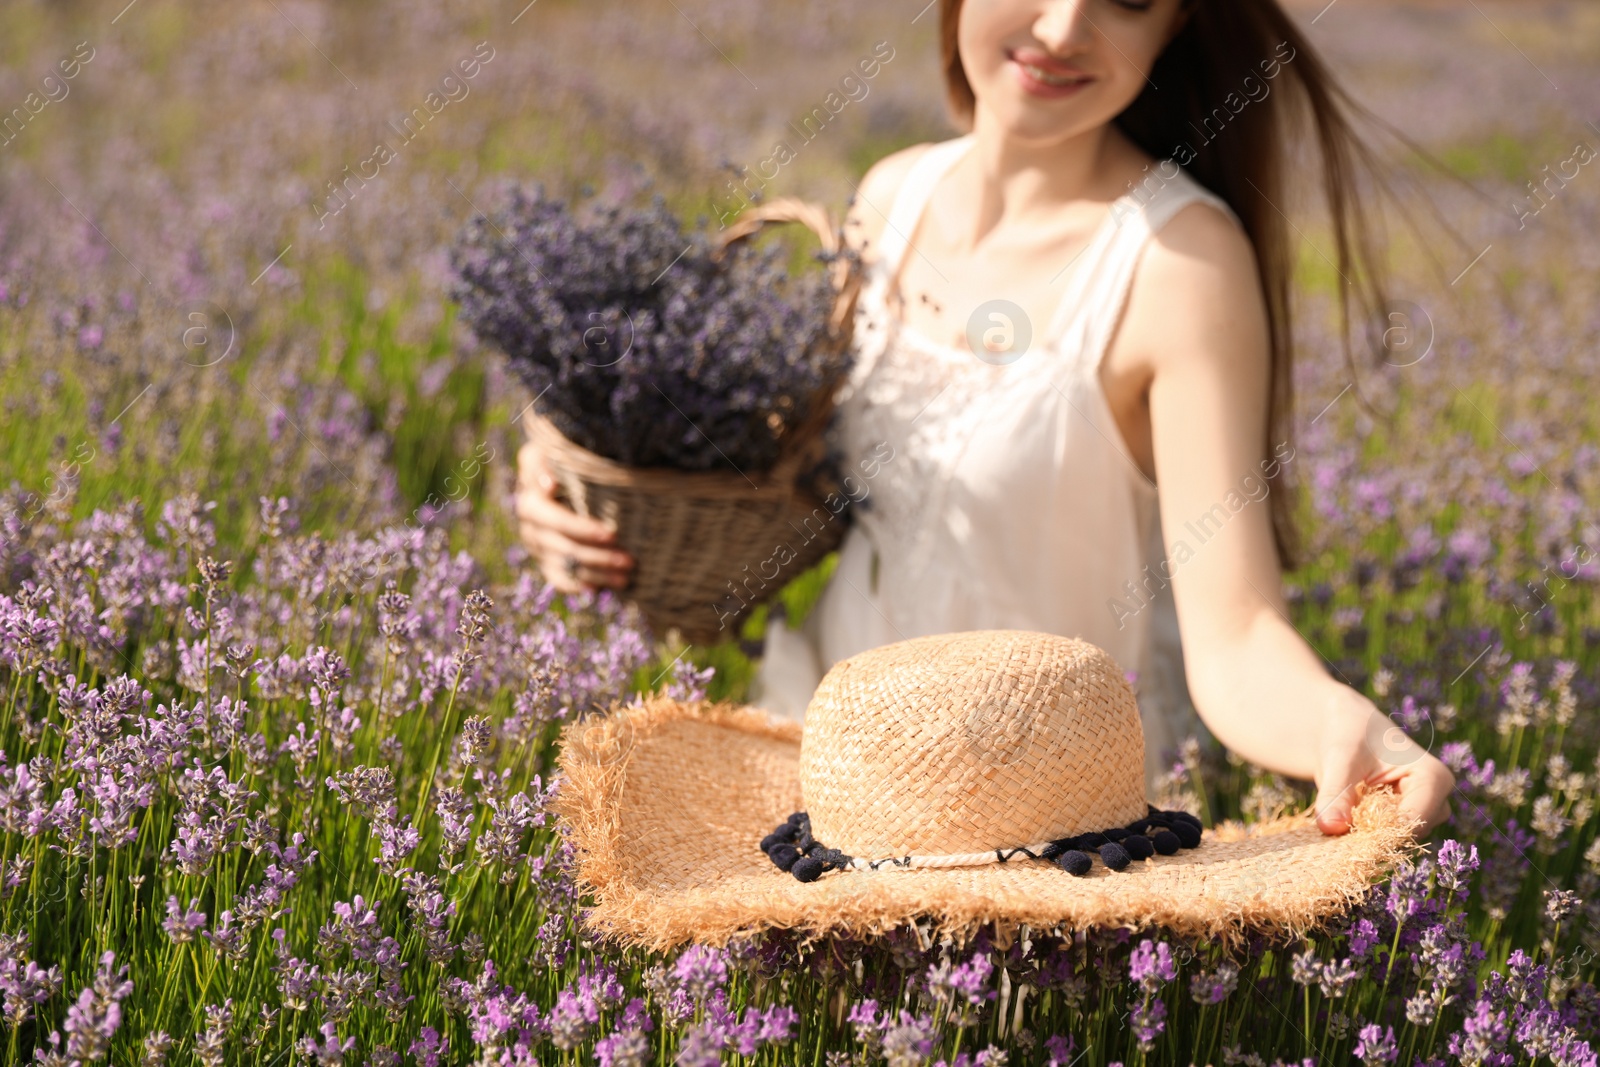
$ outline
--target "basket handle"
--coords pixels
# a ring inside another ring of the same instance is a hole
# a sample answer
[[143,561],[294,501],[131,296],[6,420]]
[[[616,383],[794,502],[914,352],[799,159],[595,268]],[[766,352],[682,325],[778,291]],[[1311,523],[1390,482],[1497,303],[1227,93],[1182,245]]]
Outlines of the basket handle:
[[718,252],[723,248],[757,231],[768,222],[802,222],[817,235],[828,252],[836,252],[840,246],[840,236],[829,209],[823,205],[793,197],[780,197],[752,207],[740,213],[736,220],[717,238]]
[[[830,316],[828,334],[832,348],[837,353],[849,346],[854,314],[862,283],[859,258],[844,247],[841,230],[827,206],[794,197],[779,197],[747,209],[718,236],[712,257],[718,260],[726,248],[752,235],[769,223],[800,222],[817,235],[825,251],[835,257],[830,264],[830,279],[836,295]],[[769,474],[774,480],[785,483],[795,474],[805,457],[807,446],[825,430],[834,406],[834,396],[842,378],[836,374],[824,384],[813,410],[803,422],[792,430],[779,458]]]

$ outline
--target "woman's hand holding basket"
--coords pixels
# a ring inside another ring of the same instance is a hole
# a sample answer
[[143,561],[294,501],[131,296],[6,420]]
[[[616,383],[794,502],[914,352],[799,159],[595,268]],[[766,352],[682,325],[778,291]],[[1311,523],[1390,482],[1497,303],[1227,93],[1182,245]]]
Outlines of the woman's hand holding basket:
[[563,593],[592,591],[600,587],[625,588],[631,580],[635,560],[616,545],[615,527],[598,519],[579,514],[556,498],[555,484],[536,442],[529,441],[519,449],[515,507],[521,541],[540,566],[545,580]]

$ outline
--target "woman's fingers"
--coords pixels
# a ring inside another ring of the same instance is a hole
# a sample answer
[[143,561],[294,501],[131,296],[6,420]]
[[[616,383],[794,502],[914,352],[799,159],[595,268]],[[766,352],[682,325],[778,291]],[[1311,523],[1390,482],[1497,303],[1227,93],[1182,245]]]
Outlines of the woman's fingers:
[[520,524],[521,538],[531,553],[539,559],[547,579],[565,591],[570,591],[582,585],[624,588],[631,578],[631,562],[626,554],[572,540],[547,526],[525,521]]
[[1434,757],[1430,756],[1424,761],[1420,761],[1396,781],[1401,800],[1400,809],[1420,823],[1413,833],[1419,838],[1425,836],[1450,816],[1449,798],[1455,787],[1454,774]]
[[[543,526],[573,541],[595,545],[610,545],[615,543],[615,531],[611,526],[597,519],[580,515],[539,490],[519,490],[515,496],[515,510],[519,520]],[[594,561],[608,566],[631,567],[632,559],[625,551],[609,548],[613,558],[608,561]]]
[[540,556],[551,554],[563,559],[575,559],[577,564],[597,570],[625,573],[632,569],[633,560],[627,553],[613,548],[598,546],[571,537],[552,527],[546,527],[542,536],[543,551]]
[[575,539],[604,544],[615,539],[615,531],[611,526],[599,520],[578,514],[555,499],[555,481],[544,464],[542,455],[533,443],[529,441],[519,449],[515,500],[519,518],[550,524]]
[[1316,805],[1318,827],[1328,834],[1339,835],[1349,831],[1358,783],[1368,787],[1393,786],[1400,799],[1399,810],[1413,821],[1413,837],[1421,839],[1450,816],[1449,798],[1455,786],[1454,775],[1437,758],[1425,753],[1418,760],[1398,765],[1380,765],[1380,769],[1363,773],[1369,765],[1370,754],[1357,748],[1327,753]]
[[602,587],[621,589],[627,585],[627,576],[617,572],[599,571],[581,565],[569,571],[563,561],[555,558],[540,561],[540,569],[546,582],[562,593],[593,592]]
[[1336,836],[1346,833],[1351,826],[1351,814],[1355,801],[1355,784],[1362,778],[1354,763],[1353,754],[1341,753],[1329,753],[1324,758],[1324,765],[1317,782],[1318,790],[1314,805],[1317,826],[1326,834]]
[[625,588],[630,583],[634,561],[629,553],[615,546],[615,529],[600,520],[581,515],[555,499],[555,482],[545,465],[539,449],[530,441],[519,449],[514,510],[518,520],[520,540],[538,562],[547,582],[564,593],[591,591],[599,587]]

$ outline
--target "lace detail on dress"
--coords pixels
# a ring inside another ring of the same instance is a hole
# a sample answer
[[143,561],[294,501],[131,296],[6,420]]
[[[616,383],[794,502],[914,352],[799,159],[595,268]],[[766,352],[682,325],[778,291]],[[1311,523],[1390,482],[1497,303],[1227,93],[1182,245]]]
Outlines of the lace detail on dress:
[[1048,353],[1033,351],[1011,366],[987,363],[963,349],[932,344],[901,330],[885,299],[888,274],[880,260],[859,298],[855,331],[857,364],[840,401],[838,447],[851,466],[887,441],[894,457],[881,466],[856,517],[879,552],[894,551],[894,568],[914,580],[928,563],[928,552],[945,514],[950,475],[972,438],[1013,390],[1041,388],[1041,384],[1024,363],[1043,363]]

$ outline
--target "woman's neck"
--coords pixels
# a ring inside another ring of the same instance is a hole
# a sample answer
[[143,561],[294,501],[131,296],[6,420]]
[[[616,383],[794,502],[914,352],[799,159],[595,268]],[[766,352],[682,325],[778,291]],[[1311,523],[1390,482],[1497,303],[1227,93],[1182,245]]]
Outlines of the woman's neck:
[[951,235],[961,255],[972,255],[993,234],[1024,235],[1061,228],[1064,208],[1080,201],[1085,218],[1099,217],[1107,203],[1114,201],[1150,159],[1110,123],[1076,136],[1045,141],[1026,141],[1005,130],[980,108],[975,125],[976,144],[952,169],[950,177],[962,202],[972,205],[970,212],[962,212],[961,231]]

